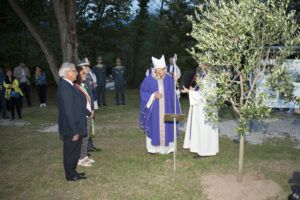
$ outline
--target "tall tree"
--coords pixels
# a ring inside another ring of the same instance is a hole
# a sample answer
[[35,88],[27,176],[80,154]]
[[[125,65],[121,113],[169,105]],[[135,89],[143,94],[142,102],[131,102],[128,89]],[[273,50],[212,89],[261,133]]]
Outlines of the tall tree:
[[[292,54],[296,45],[300,45],[299,27],[294,19],[294,13],[287,13],[287,1],[276,2],[276,0],[269,0],[265,2],[254,0],[245,0],[233,1],[219,0],[217,4],[215,0],[208,0],[205,11],[203,4],[198,7],[201,14],[198,15],[194,18],[189,18],[193,25],[193,29],[191,36],[197,41],[194,47],[189,51],[200,66],[206,65],[208,73],[215,79],[218,86],[215,94],[206,94],[207,102],[210,104],[206,107],[207,115],[211,119],[217,120],[218,116],[214,114],[214,107],[220,108],[227,101],[231,102],[234,110],[239,116],[239,120],[238,127],[234,129],[240,136],[240,140],[238,172],[238,181],[242,182],[242,177],[244,154],[244,135],[248,129],[246,120],[262,120],[267,118],[270,114],[271,110],[268,105],[269,99],[268,95],[265,91],[259,92],[257,88],[258,81],[264,78],[267,82],[266,87],[268,87],[273,91],[279,91],[280,97],[285,101],[300,102],[293,94],[294,86],[291,81],[286,60],[288,56]],[[284,47],[272,55],[269,46],[280,44]],[[198,78],[198,82],[201,88],[201,80]]]
[[131,83],[132,85],[136,85],[136,79],[139,63],[139,55],[141,48],[141,46],[143,43],[146,30],[146,26],[147,20],[146,22],[148,15],[148,10],[147,12],[149,0],[139,0],[139,9],[138,14],[134,22],[133,21],[134,33],[134,46],[133,63],[133,67],[132,71],[133,71],[131,79]]
[[[66,0],[67,9],[65,6],[65,0],[52,0],[54,9],[59,26],[59,30],[61,42],[61,49],[62,53],[63,61],[76,62],[78,53],[78,45],[76,32],[75,15],[75,5],[74,1],[70,0]],[[58,72],[58,68],[57,59],[53,53],[39,33],[39,32],[33,24],[32,22],[26,14],[15,0],[7,0],[11,7],[20,18],[27,28],[42,50],[46,58],[52,73],[57,84],[59,81]]]

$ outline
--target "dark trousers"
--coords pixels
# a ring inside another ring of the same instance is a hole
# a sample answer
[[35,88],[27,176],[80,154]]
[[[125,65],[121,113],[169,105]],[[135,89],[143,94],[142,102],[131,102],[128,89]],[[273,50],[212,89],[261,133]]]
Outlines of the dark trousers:
[[88,149],[96,148],[93,143],[92,138],[92,136],[89,137],[87,148],[88,147],[87,149],[90,150]]
[[7,101],[9,108],[9,109],[11,112],[11,118],[14,119],[15,117],[15,108],[16,108],[19,118],[21,118],[21,97],[19,98],[11,98]]
[[6,105],[5,92],[4,87],[1,91],[0,89],[0,110],[2,114],[3,119],[5,117],[7,117],[7,110]]
[[[24,96],[25,94],[26,98],[27,104],[29,106],[31,106],[30,91],[30,86],[26,83],[20,83],[20,84],[19,86]],[[21,106],[23,106],[23,97],[21,100]]]
[[115,86],[115,100],[117,105],[118,105],[120,104],[119,95],[121,95],[121,103],[124,104],[125,104],[125,93],[124,95],[125,86]]
[[82,137],[78,137],[80,138],[78,140],[73,142],[72,140],[72,136],[64,136],[63,139],[63,162],[64,166],[65,174],[66,179],[69,180],[73,179],[77,174],[76,169],[77,165],[80,155],[81,149]]
[[40,104],[45,103],[46,103],[46,91],[47,87],[44,83],[43,85],[39,85],[35,86],[37,87],[37,90],[39,98]]
[[[97,86],[97,99],[99,107],[101,104],[101,101],[104,106],[106,103],[105,93],[106,87],[104,86]],[[102,99],[102,101],[100,100]],[[102,98],[101,97],[102,95]]]

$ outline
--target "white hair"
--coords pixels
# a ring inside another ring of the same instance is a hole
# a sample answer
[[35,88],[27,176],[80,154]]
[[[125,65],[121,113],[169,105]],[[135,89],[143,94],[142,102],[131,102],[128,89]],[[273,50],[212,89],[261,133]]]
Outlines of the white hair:
[[61,66],[59,70],[59,76],[61,77],[65,76],[65,73],[70,70],[71,70],[72,67],[76,67],[75,66],[73,63],[65,62],[61,65]]

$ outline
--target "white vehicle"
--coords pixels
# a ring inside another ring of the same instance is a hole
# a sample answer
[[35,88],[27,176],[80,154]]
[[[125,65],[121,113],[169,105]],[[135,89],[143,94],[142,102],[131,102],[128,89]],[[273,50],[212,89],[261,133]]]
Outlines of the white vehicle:
[[[295,86],[294,95],[300,98],[300,51],[300,47],[297,47],[294,54],[288,59],[286,61],[283,66],[287,66],[289,67],[289,71],[292,78],[293,84]],[[269,104],[271,108],[277,108],[282,109],[287,108],[293,110],[297,109],[300,105],[296,105],[292,102],[284,103],[284,102],[275,91],[275,95],[279,97],[276,99],[270,99]],[[259,82],[258,80],[257,87],[258,91],[265,91],[268,93],[267,94],[271,95],[271,91],[267,88],[265,84],[266,80],[264,75]],[[275,51],[283,47],[272,47],[272,50]],[[274,60],[270,59],[272,60],[269,60],[269,64],[272,65],[273,62],[274,64]],[[266,61],[262,61],[263,64]]]

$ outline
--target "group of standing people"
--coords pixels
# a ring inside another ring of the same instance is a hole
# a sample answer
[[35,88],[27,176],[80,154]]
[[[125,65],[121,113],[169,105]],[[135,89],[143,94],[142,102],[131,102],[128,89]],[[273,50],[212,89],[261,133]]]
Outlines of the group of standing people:
[[[13,71],[11,68],[6,68],[5,71],[0,67],[0,106],[2,114],[2,119],[9,119],[7,114],[7,110],[11,112],[11,119],[14,120],[15,118],[15,109],[20,120],[22,116],[21,110],[23,106],[23,96],[25,95],[28,107],[32,106],[30,94],[30,79],[31,77],[29,68],[25,64],[24,62],[20,62],[19,66],[15,67]],[[40,107],[46,107],[46,90],[47,86],[46,79],[46,75],[39,66],[36,66],[36,70],[34,76],[34,78],[37,89],[40,102]]]
[[[60,81],[57,92],[57,96],[59,113],[58,123],[59,127],[59,132],[63,139],[63,160],[65,172],[65,176],[68,181],[76,181],[86,179],[85,173],[78,173],[75,168],[78,166],[90,167],[96,161],[89,156],[89,151],[102,151],[93,146],[92,138],[95,134],[95,110],[97,110],[99,106],[107,106],[105,97],[106,83],[107,67],[102,62],[102,58],[100,55],[97,59],[97,65],[91,70],[89,60],[86,58],[76,64],[66,62],[62,64],[59,70]],[[116,97],[115,95],[116,104],[120,106],[119,93],[121,93],[121,104],[125,106],[125,97],[124,93],[125,85],[125,67],[121,66],[121,61],[118,57],[116,61],[116,67],[113,68],[113,78],[115,82]]]
[[[59,115],[58,121],[60,134],[63,138],[63,160],[65,172],[65,176],[68,181],[75,181],[86,179],[85,173],[80,173],[75,170],[78,165],[89,167],[96,161],[88,156],[88,150],[89,143],[95,131],[94,125],[95,115],[95,110],[97,106],[106,105],[105,92],[106,76],[107,68],[102,63],[102,58],[98,57],[96,66],[91,71],[90,64],[87,57],[75,65],[71,63],[63,63],[59,70],[60,81],[57,92]],[[178,96],[176,92],[176,87],[180,74],[180,68],[170,58],[170,66],[166,65],[164,56],[160,59],[152,57],[152,61],[153,67],[149,71],[140,87],[140,95],[141,99],[140,110],[140,124],[146,135],[146,148],[149,153],[153,154],[158,153],[163,154],[167,154],[175,151],[174,125],[174,121],[165,121],[165,114],[181,114],[181,108]],[[205,111],[206,100],[204,87],[188,88],[181,88],[181,92],[189,94],[190,107],[187,125],[183,147],[188,149],[192,152],[197,154],[195,158],[215,155],[219,152],[218,135],[218,127],[205,117]],[[119,58],[116,61],[117,65],[113,70],[113,76],[115,81],[116,93],[116,105],[120,104],[117,94],[121,93],[121,105],[126,103],[122,95],[126,83],[120,84],[120,73],[124,78],[125,68],[121,67]],[[196,73],[203,85],[206,85],[206,89],[212,90],[216,87],[204,68]],[[177,136],[178,138],[178,122],[176,122]]]
[[[176,65],[172,68],[176,70],[171,73],[170,72],[171,67],[166,65],[164,55],[159,59],[152,57],[153,67],[147,70],[145,78],[140,87],[140,96],[141,100],[140,109],[140,125],[146,134],[146,149],[151,154],[158,153],[163,154],[167,154],[175,151],[174,140],[174,121],[165,121],[164,117],[166,114],[174,114],[176,109],[176,114],[181,113],[181,108],[175,86],[178,80],[178,70]],[[219,152],[218,131],[218,126],[209,120],[206,116],[205,105],[206,107],[206,93],[208,89],[212,94],[216,86],[212,78],[207,73],[204,66],[201,70],[197,70],[196,75],[201,83],[202,87],[180,88],[182,93],[188,94],[189,98],[190,106],[183,148],[187,149],[196,154],[193,158],[198,158],[215,155]],[[176,122],[176,132],[178,138],[178,122]],[[170,64],[174,63],[173,58],[170,58]]]
[[[126,69],[125,67],[121,65],[121,59],[117,57],[116,61],[116,65],[112,70],[112,77],[114,81],[115,93],[115,101],[116,105],[125,105],[125,97],[126,77]],[[103,64],[103,60],[101,56],[100,55],[97,59],[97,65],[94,66],[93,71],[92,73],[95,74],[96,80],[97,103],[99,106],[104,105],[102,106],[107,106],[106,99],[106,82],[108,67]],[[121,95],[121,99],[120,101],[120,97]]]

